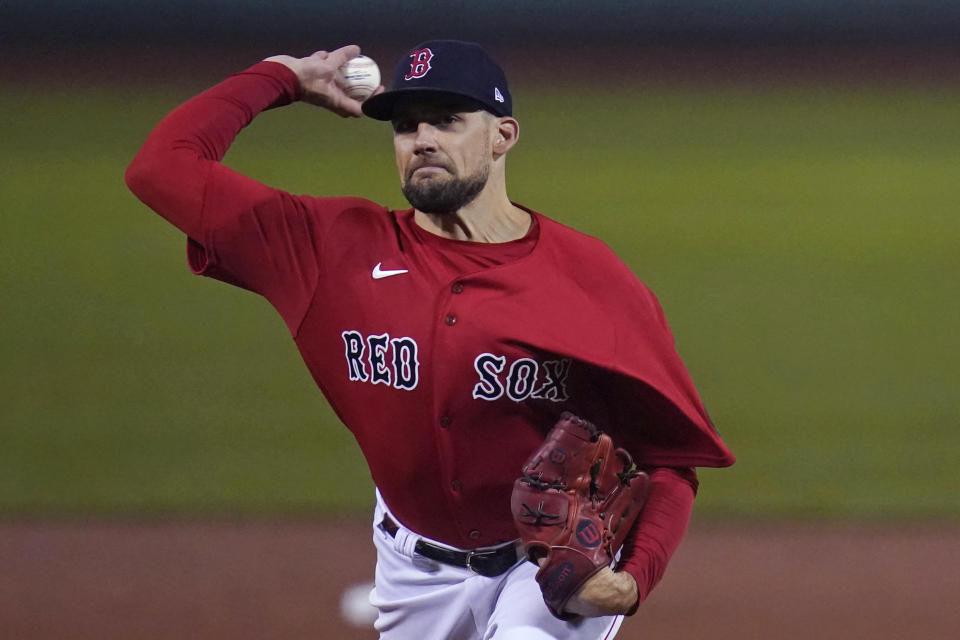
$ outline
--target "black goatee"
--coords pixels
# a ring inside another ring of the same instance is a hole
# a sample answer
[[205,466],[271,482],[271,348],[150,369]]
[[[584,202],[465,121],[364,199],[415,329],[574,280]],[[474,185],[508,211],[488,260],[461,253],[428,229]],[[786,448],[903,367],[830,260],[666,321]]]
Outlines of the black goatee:
[[416,209],[424,213],[441,214],[449,214],[454,213],[474,200],[486,185],[489,175],[489,167],[464,178],[454,178],[444,181],[437,181],[427,180],[416,182],[408,179],[402,185],[402,193],[411,205]]

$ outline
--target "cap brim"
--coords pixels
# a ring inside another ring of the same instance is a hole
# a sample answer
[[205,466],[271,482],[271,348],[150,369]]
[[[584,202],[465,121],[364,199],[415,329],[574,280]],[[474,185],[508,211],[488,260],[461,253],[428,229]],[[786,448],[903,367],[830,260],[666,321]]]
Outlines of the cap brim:
[[475,105],[477,110],[487,110],[485,106],[474,98],[466,94],[423,87],[412,87],[410,88],[388,91],[372,96],[363,102],[361,106],[363,113],[370,118],[382,121],[390,121],[393,117],[397,105],[402,101],[409,99],[415,99],[433,102],[463,102]]

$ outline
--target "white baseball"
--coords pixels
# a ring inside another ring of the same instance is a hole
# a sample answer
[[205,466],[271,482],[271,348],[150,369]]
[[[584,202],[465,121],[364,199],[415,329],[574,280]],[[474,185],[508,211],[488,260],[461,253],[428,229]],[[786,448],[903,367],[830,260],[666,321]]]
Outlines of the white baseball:
[[373,93],[379,85],[381,78],[379,68],[373,59],[363,55],[359,55],[346,63],[339,68],[336,77],[336,83],[348,96],[356,100],[363,101]]
[[342,595],[340,604],[341,616],[352,625],[360,627],[370,627],[378,616],[378,611],[370,602],[369,598],[374,585],[373,583],[360,583],[347,588]]

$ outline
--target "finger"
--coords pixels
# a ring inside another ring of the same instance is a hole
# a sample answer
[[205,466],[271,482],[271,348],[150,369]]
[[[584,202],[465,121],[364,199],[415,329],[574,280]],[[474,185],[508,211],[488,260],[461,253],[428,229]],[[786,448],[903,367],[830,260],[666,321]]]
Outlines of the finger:
[[385,87],[383,85],[379,85],[371,95],[371,97],[375,95],[377,95],[384,92],[385,91]]
[[360,117],[363,115],[361,107],[361,102],[349,97],[338,88],[335,88],[333,93],[329,95],[319,104],[324,107],[342,117]]
[[324,50],[320,50],[313,53],[310,57],[314,57],[318,58],[322,60],[326,59],[329,55],[329,53],[328,52]]
[[328,59],[330,62],[335,63],[338,68],[348,61],[360,55],[361,48],[357,45],[347,45],[331,52],[330,53]]

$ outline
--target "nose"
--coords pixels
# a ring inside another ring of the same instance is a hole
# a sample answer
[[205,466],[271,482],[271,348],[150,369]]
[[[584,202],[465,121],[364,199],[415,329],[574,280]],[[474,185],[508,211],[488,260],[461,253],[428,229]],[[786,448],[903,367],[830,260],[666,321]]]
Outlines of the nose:
[[436,151],[437,147],[435,135],[435,128],[430,124],[426,122],[420,122],[417,127],[416,136],[414,142],[414,149],[415,153],[428,153]]

